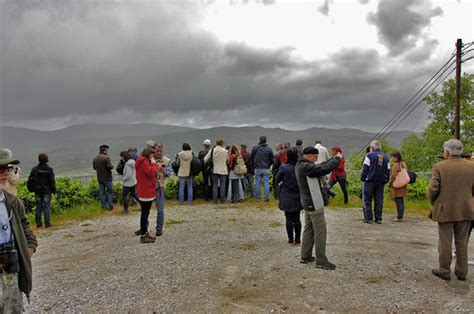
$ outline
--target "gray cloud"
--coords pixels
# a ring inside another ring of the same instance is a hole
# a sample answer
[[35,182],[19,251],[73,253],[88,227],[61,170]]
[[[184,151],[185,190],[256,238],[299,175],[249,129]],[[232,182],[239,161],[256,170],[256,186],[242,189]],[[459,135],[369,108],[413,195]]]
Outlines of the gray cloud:
[[[372,130],[386,122],[385,118],[406,100],[406,94],[415,91],[421,81],[440,65],[422,63],[414,67],[409,64],[399,64],[373,50],[352,48],[342,50],[319,60],[304,60],[295,56],[293,48],[259,49],[240,43],[223,44],[211,35],[193,26],[199,22],[199,10],[192,6],[153,4],[88,3],[87,8],[72,1],[58,6],[39,1],[25,7],[2,3],[2,22],[0,54],[1,75],[0,80],[0,123],[34,125],[54,124],[61,126],[89,122],[148,122],[195,126],[236,125],[261,125],[299,128],[306,126],[359,127]],[[415,62],[418,57],[414,54],[408,62]]]
[[360,3],[363,4],[367,4],[370,0],[356,0]]
[[324,15],[328,15],[329,14],[330,4],[331,4],[335,1],[331,0],[324,0],[324,4],[319,7],[318,6],[318,11],[322,14]]
[[380,40],[390,51],[391,55],[396,56],[416,46],[417,40],[422,39],[429,41],[424,33],[425,29],[431,25],[432,18],[443,14],[442,8],[438,7],[433,8],[429,1],[421,0],[391,1],[393,0],[380,0],[376,13],[370,13],[367,18],[368,22],[374,24],[378,29],[378,35]]

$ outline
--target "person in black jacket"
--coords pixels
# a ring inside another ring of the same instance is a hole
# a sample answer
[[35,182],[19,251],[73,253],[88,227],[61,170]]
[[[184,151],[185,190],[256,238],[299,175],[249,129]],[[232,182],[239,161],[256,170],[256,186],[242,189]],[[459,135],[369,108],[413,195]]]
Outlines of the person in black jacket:
[[33,182],[36,204],[36,227],[42,227],[42,214],[44,211],[45,225],[46,228],[51,227],[50,216],[51,195],[57,193],[54,172],[52,168],[48,166],[49,159],[47,154],[41,153],[38,157],[39,164],[32,169],[28,180]]
[[269,183],[270,173],[270,169],[274,163],[274,155],[272,150],[267,144],[267,138],[261,135],[260,140],[258,145],[253,147],[249,160],[253,166],[256,179],[255,190],[255,198],[259,200],[261,193],[260,191],[261,187],[262,182],[264,186],[264,201],[269,202],[269,195],[270,187]]
[[[337,267],[327,259],[326,252],[326,240],[327,234],[324,213],[324,205],[325,193],[323,190],[322,177],[328,174],[339,165],[343,155],[339,153],[333,158],[327,161],[315,165],[318,158],[318,150],[314,147],[306,147],[303,151],[303,156],[296,165],[295,170],[301,197],[301,203],[305,212],[305,225],[303,235],[303,241],[301,251],[301,263],[305,264],[316,260],[316,267],[322,269],[329,270],[333,270]],[[312,257],[312,252],[314,246],[316,253],[316,258]]]
[[301,227],[300,214],[302,207],[300,200],[300,194],[295,172],[295,166],[298,160],[298,152],[296,148],[291,148],[286,152],[287,158],[287,163],[281,166],[276,176],[276,184],[280,186],[279,203],[279,208],[285,212],[286,222],[286,228],[288,236],[288,244],[300,245]]

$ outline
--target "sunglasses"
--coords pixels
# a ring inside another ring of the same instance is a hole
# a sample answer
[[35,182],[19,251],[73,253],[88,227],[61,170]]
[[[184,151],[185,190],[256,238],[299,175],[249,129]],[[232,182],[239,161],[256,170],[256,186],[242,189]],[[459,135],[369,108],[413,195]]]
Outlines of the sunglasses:
[[13,170],[13,166],[0,166],[0,174],[2,174],[6,172],[9,172]]

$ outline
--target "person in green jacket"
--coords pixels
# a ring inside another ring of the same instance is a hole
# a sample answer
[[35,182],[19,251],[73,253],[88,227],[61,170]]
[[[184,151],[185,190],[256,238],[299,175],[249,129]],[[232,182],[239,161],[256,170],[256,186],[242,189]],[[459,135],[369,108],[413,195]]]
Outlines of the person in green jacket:
[[26,215],[23,203],[15,196],[5,191],[6,184],[11,171],[13,171],[14,167],[19,161],[13,159],[11,150],[3,148],[0,151],[0,272],[2,277],[0,293],[0,313],[23,313],[23,300],[22,293],[25,293],[28,299],[32,288],[32,274],[31,257],[36,250],[38,244],[36,237],[30,228]]

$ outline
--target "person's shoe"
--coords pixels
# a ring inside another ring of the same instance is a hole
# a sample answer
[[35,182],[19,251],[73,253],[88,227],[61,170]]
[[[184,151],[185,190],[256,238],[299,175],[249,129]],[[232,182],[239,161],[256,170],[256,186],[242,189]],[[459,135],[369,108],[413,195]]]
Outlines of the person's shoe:
[[35,226],[38,228],[42,227],[42,224],[39,224]]
[[133,233],[137,236],[141,235],[141,230],[139,229]]
[[466,277],[464,276],[457,275],[459,274],[455,272],[455,274],[458,280],[461,281],[466,281]]
[[450,274],[448,273],[449,274],[444,274],[440,273],[438,269],[432,269],[432,271],[431,271],[433,275],[442,279],[446,281],[448,281],[452,278],[450,278]]
[[155,235],[158,236],[156,237],[162,236],[162,231],[161,230],[157,230]]
[[300,260],[301,265],[302,264],[306,264],[314,262],[317,259],[314,257],[308,257],[310,258],[305,258]]
[[141,235],[140,238],[140,243],[154,243],[155,241],[155,239],[149,235],[148,231],[145,235]]
[[378,224],[382,224],[382,221],[380,220],[376,220],[375,223]]
[[115,208],[112,206],[107,209],[110,211],[111,211]]
[[265,199],[264,202],[269,202],[269,199]]
[[52,224],[48,224],[50,225],[45,225],[45,228],[49,228],[52,227]]
[[467,266],[474,266],[474,259],[470,259],[472,260],[468,260],[467,264],[469,265]]
[[301,242],[299,241],[295,241],[294,244],[296,246],[301,244]]
[[290,240],[286,243],[289,245],[293,245],[294,243],[294,242],[292,239],[290,242]]
[[326,270],[334,270],[336,269],[336,265],[328,261],[328,262],[321,264],[316,263],[318,264],[316,264],[316,268]]
[[365,223],[369,224],[373,224],[373,221],[371,220],[364,220]]
[[130,212],[127,210],[123,210],[123,214],[128,214]]

